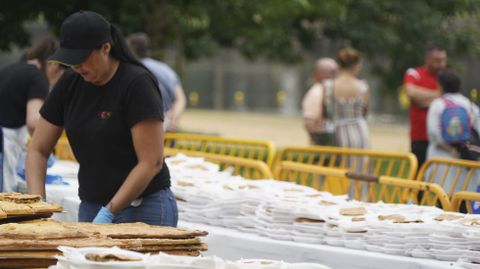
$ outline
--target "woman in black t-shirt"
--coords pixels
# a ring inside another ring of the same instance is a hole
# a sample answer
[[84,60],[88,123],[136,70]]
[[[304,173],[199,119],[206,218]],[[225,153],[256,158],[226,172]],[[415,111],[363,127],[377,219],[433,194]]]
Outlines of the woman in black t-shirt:
[[78,176],[80,200],[79,221],[90,221],[103,223],[140,222],[156,225],[177,226],[178,216],[175,199],[170,189],[170,178],[168,169],[163,158],[163,115],[162,102],[156,81],[146,68],[132,56],[118,30],[97,13],[90,11],[80,11],[67,17],[61,27],[60,47],[49,60],[72,67],[61,78],[50,94],[40,112],[41,117],[27,156],[26,174],[29,192],[45,196],[45,187],[44,182],[47,158],[64,128],[74,154],[80,165]]

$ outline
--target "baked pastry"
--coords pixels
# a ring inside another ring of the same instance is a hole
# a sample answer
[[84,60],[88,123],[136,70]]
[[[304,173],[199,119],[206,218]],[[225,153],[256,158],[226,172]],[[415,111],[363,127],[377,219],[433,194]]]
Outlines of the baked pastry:
[[29,207],[35,212],[33,213],[44,213],[57,212],[61,212],[63,211],[63,207],[60,206],[55,204],[41,201],[38,201],[40,202],[36,202],[27,204],[25,204]]
[[297,218],[296,217],[295,222],[302,223],[324,223],[325,221],[321,219],[306,218],[302,217],[301,218]]
[[142,223],[131,223],[109,224],[86,223],[82,222],[78,223],[73,222],[69,223],[64,223],[64,226],[73,228],[75,230],[85,230],[93,233],[112,238],[126,239],[127,238],[165,238],[172,239],[193,238],[197,236],[203,236],[209,233],[205,231],[193,230],[186,230],[172,227],[160,226],[155,226]]
[[367,214],[367,212],[365,208],[363,207],[351,207],[347,208],[341,208],[339,211],[340,214],[344,216],[361,216]]
[[127,262],[138,261],[142,261],[142,259],[140,258],[130,257],[126,255],[116,254],[103,254],[89,253],[85,255],[85,259],[92,261],[99,262]]
[[395,223],[400,223],[405,221],[406,219],[406,217],[399,214],[391,214],[389,215],[380,215],[379,214],[378,219],[382,221],[386,220],[393,221]]
[[32,215],[34,214],[34,210],[27,205],[22,203],[18,203],[6,201],[0,201],[0,206],[1,210],[7,214],[7,216],[14,215],[18,216],[19,215]]
[[35,240],[46,239],[54,239],[77,238],[84,238],[91,237],[92,233],[83,229],[73,229],[69,227],[66,227],[61,223],[57,221],[49,219],[50,220],[42,220],[32,221],[21,223],[11,223],[0,225],[0,238],[21,239],[31,239]]
[[10,193],[0,193],[0,201],[5,201],[17,203],[26,203],[24,204],[38,202],[42,199],[40,195],[26,194],[12,192]]
[[434,220],[439,221],[450,221],[460,219],[464,217],[462,216],[450,214],[440,214],[434,218]]

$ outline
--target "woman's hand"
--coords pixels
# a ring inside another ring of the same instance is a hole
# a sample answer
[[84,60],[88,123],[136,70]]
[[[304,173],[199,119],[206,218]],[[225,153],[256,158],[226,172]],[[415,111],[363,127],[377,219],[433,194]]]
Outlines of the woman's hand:
[[102,207],[92,222],[95,223],[112,223],[115,216],[114,215],[110,210],[105,207]]

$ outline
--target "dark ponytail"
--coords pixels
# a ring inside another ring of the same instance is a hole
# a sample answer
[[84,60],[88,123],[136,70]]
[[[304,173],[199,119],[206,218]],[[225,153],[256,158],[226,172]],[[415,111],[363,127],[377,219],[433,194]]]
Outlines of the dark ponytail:
[[126,43],[125,39],[118,28],[113,25],[111,25],[111,30],[112,46],[110,54],[112,57],[122,62],[126,62],[129,63],[146,68],[141,62],[137,60],[129,49]]
[[117,60],[128,63],[136,65],[141,67],[148,71],[152,76],[154,78],[155,78],[148,68],[145,67],[133,54],[130,50],[127,44],[125,39],[118,28],[111,24],[111,29],[112,47],[110,53],[111,56]]

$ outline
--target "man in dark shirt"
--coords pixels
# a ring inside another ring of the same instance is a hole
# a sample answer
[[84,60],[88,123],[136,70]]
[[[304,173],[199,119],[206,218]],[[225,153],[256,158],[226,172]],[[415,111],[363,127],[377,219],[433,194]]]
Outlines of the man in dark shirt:
[[21,62],[10,65],[0,70],[0,145],[3,145],[0,149],[0,191],[16,191],[18,178],[16,171],[17,166],[23,168],[23,160],[22,158],[29,132],[31,136],[39,118],[39,111],[45,100],[48,94],[50,81],[58,76],[58,72],[53,72],[52,65],[48,65],[46,61],[49,56],[55,51],[57,45],[55,38],[49,36],[45,36],[35,43],[25,55]]
[[0,126],[10,128],[19,128],[27,124],[29,132],[33,132],[35,120],[38,119],[38,112],[44,101],[48,93],[48,79],[37,67],[31,64],[23,63],[17,63],[6,67],[0,71]]
[[[16,168],[21,153],[24,149],[27,137],[27,131],[32,134],[39,116],[39,110],[43,103],[48,93],[48,80],[44,73],[34,65],[25,63],[17,63],[8,66],[0,71],[0,143],[2,146],[0,149],[0,191],[16,191]],[[25,124],[27,128],[24,128]]]

